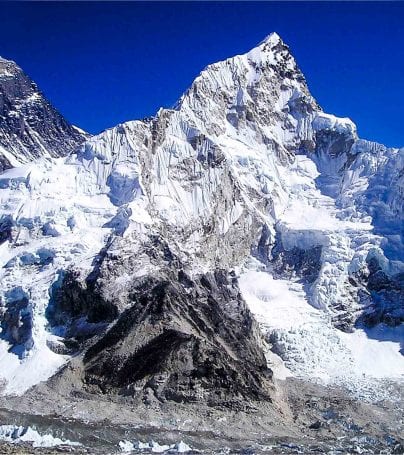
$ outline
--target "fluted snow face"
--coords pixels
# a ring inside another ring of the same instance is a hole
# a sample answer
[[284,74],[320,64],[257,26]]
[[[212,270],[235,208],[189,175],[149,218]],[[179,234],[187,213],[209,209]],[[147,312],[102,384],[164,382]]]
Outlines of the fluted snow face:
[[[172,110],[161,109],[152,120],[127,122],[88,140],[77,152],[68,158],[43,159],[0,175],[1,280],[2,330],[0,337],[0,360],[10,366],[0,372],[6,382],[4,393],[20,392],[51,374],[68,359],[48,349],[63,337],[64,328],[50,328],[45,314],[53,287],[64,269],[75,268],[84,278],[93,270],[96,256],[104,248],[121,259],[127,270],[104,271],[105,291],[124,302],[132,277],[158,272],[160,258],[150,258],[144,245],[151,236],[160,236],[192,273],[218,268],[235,268],[241,275],[242,292],[290,372],[332,379],[344,358],[349,359],[346,369],[352,372],[349,384],[357,384],[355,377],[376,372],[365,368],[352,349],[352,338],[336,329],[352,330],[353,323],[363,310],[360,295],[371,296],[359,277],[369,275],[368,260],[374,256],[389,276],[401,270],[398,215],[402,214],[402,152],[357,139],[356,126],[349,120],[323,113],[309,92],[305,80],[288,49],[276,34],[272,34],[252,51],[206,67]],[[382,368],[381,376],[396,377],[403,366],[398,344],[391,342],[386,348],[398,366],[394,371]],[[269,289],[276,283],[289,303],[290,319],[280,298]],[[41,364],[46,365],[37,376],[24,373]],[[387,231],[382,220],[389,219]],[[313,358],[318,368],[312,369]]]
[[289,150],[295,150],[300,144],[300,140],[312,140],[311,122],[319,108],[307,89],[305,80],[288,48],[281,40],[277,34],[272,34],[258,46],[249,52],[208,66],[195,80],[189,89],[179,101],[179,110],[185,114],[188,120],[201,131],[213,136],[228,135],[246,137],[250,143],[263,143],[270,149],[282,155],[287,155]]

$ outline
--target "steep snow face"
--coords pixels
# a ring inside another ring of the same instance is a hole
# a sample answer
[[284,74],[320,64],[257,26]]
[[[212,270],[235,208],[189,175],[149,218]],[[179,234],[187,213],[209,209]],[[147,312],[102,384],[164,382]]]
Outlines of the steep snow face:
[[242,136],[241,130],[249,130],[250,139],[256,142],[262,142],[280,154],[286,154],[289,149],[295,149],[301,140],[312,140],[311,121],[319,108],[307,89],[305,80],[288,48],[280,39],[276,33],[270,35],[256,48],[246,54],[237,56],[221,62],[210,65],[197,77],[189,89],[179,101],[179,110],[185,113],[188,119],[200,129],[211,135],[218,136],[233,128]]
[[[52,161],[42,160],[24,167],[4,172],[0,177],[2,221],[8,225],[5,242],[1,246],[2,267],[0,273],[2,285],[2,338],[0,342],[1,362],[1,376],[6,377],[9,393],[24,390],[40,380],[44,380],[63,364],[66,358],[51,351],[49,345],[55,337],[47,330],[46,308],[49,304],[52,285],[60,273],[73,262],[81,263],[90,270],[92,260],[105,243],[103,225],[111,219],[115,209],[106,195],[100,195],[93,186],[91,194],[79,184],[86,171],[82,166],[65,164],[62,159]],[[92,184],[84,177],[87,187]]]
[[43,156],[48,157],[64,156],[72,152],[89,135],[71,126],[49,103],[42,95],[35,83],[31,81],[15,63],[0,57],[0,172],[8,168],[18,166]]
[[[366,142],[364,153],[352,158],[340,149],[341,155],[323,152],[296,156],[293,165],[283,171],[289,183],[289,199],[285,209],[276,219],[277,245],[271,250],[272,258],[264,270],[255,262],[248,262],[240,272],[240,285],[242,293],[259,322],[274,352],[283,359],[291,374],[301,377],[313,377],[327,383],[336,382],[345,386],[361,398],[391,397],[392,391],[388,386],[388,379],[401,381],[404,376],[404,358],[401,351],[403,336],[403,289],[397,277],[403,266],[401,229],[402,223],[402,197],[400,200],[400,168],[401,151]],[[363,146],[364,141],[354,141],[350,153]],[[395,195],[389,194],[386,174],[389,170],[390,188]],[[378,214],[384,221],[383,228],[377,225]],[[382,156],[375,154],[374,150],[385,150]],[[348,135],[353,131],[349,124]],[[377,280],[369,278],[381,275]]]
[[[164,260],[149,249],[150,239],[157,238],[167,245],[167,255],[176,254],[190,275],[219,268],[239,270],[241,290],[252,311],[256,314],[270,343],[292,373],[314,375],[328,381],[341,376],[337,371],[344,357],[349,358],[350,379],[376,373],[351,348],[359,339],[364,350],[388,346],[389,358],[397,364],[394,368],[380,368],[379,377],[399,377],[404,371],[399,343],[403,292],[397,275],[402,269],[402,238],[403,152],[358,139],[355,126],[350,120],[323,113],[309,92],[305,81],[288,48],[275,33],[249,52],[206,67],[172,110],[161,109],[152,120],[127,122],[88,140],[70,157],[53,159],[45,158],[0,174],[0,246],[1,314],[0,353],[2,365],[3,393],[20,393],[54,373],[71,355],[63,342],[69,335],[69,326],[53,326],[48,318],[55,292],[67,270],[73,270],[85,287],[91,275],[106,297],[118,300],[124,310],[133,277],[158,274]],[[358,321],[377,326],[369,336],[380,337],[379,323],[390,324],[384,345],[368,338],[364,331],[353,330]],[[84,331],[96,331],[98,326],[86,319],[73,322]],[[102,263],[105,257],[120,259],[117,270]]]

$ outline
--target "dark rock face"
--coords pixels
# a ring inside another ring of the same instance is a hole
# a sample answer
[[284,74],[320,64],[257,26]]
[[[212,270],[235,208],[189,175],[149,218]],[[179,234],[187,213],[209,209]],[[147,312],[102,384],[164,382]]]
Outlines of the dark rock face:
[[11,346],[10,349],[21,357],[32,347],[32,314],[29,302],[29,296],[19,287],[7,292],[5,296],[6,300],[5,305],[0,301],[1,330],[2,328],[1,337],[9,342]]
[[89,349],[85,356],[85,380],[90,388],[98,387],[104,391],[115,389],[121,393],[134,395],[139,388],[145,390],[150,388],[158,399],[171,399],[177,401],[196,401],[202,399],[213,404],[241,398],[256,399],[269,396],[267,389],[272,372],[267,369],[265,358],[259,344],[259,336],[253,320],[239,293],[236,279],[221,270],[192,279],[180,271],[177,278],[170,271],[160,278],[147,278],[136,283],[131,296],[132,306],[120,316],[117,322],[102,339]]
[[362,300],[365,305],[365,309],[357,321],[358,324],[363,324],[368,327],[373,327],[381,323],[394,327],[404,323],[404,277],[402,273],[392,277],[388,276],[381,268],[377,260],[373,257],[368,264],[369,275],[361,278],[366,284],[366,292],[362,292]]
[[333,158],[343,154],[349,154],[354,141],[353,137],[348,133],[340,133],[336,131],[323,130],[316,132],[315,144],[316,142],[316,153],[320,154],[323,152]]
[[[100,333],[84,354],[82,370],[83,386],[89,392],[118,394],[135,397],[147,402],[151,400],[185,402],[202,400],[210,405],[227,405],[242,404],[243,400],[270,399],[272,371],[268,369],[263,351],[263,342],[257,326],[240,294],[235,276],[220,270],[190,278],[185,272],[166,269],[156,276],[134,278],[127,309],[122,312],[107,332]],[[65,311],[67,302],[71,304],[71,312],[77,313],[80,302],[92,302],[96,306],[100,299],[92,289],[87,288],[87,296],[83,298],[84,289],[76,293],[78,285],[70,282],[59,289],[66,294],[62,299]]]
[[51,292],[51,301],[46,312],[46,316],[49,322],[50,329],[64,327],[63,333],[64,337],[63,341],[56,343],[51,342],[47,344],[50,349],[55,352],[61,354],[73,354],[79,352],[86,341],[105,331],[109,323],[115,320],[118,315],[118,308],[112,303],[105,300],[99,293],[94,280],[88,278],[84,282],[79,279],[80,277],[78,273],[72,270],[69,270],[60,274],[59,280],[54,283]]
[[[64,156],[69,154],[81,143],[85,140],[85,135],[81,133],[66,121],[43,96],[34,82],[28,77],[23,72],[14,62],[0,58],[0,172],[12,166],[12,162],[24,163],[47,154],[53,157]],[[1,147],[5,149],[7,156],[1,152]]]
[[272,263],[275,273],[282,275],[292,276],[293,275],[303,279],[305,282],[310,283],[314,282],[318,275],[321,265],[321,256],[322,246],[315,246],[307,250],[303,250],[296,247],[290,250],[285,250],[279,241],[272,250]]
[[380,323],[383,323],[389,326],[394,327],[404,323],[404,292],[402,288],[401,290],[386,290],[378,294],[373,294],[371,303],[365,310],[358,321],[369,327],[373,327]]
[[118,315],[118,309],[113,303],[107,302],[101,297],[95,288],[95,283],[90,280],[83,283],[78,280],[80,274],[69,270],[62,275],[60,288],[57,284],[52,293],[53,304],[48,308],[47,317],[53,325],[65,324],[70,320],[83,317],[90,323],[109,322],[115,320]]
[[12,234],[13,222],[12,217],[8,215],[3,215],[0,219],[0,245],[4,242],[10,239]]

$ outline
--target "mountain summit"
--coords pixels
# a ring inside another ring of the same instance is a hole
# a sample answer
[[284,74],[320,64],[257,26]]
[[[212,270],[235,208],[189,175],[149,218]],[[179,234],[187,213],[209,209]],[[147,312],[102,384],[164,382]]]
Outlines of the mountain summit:
[[[76,152],[64,158],[43,159],[0,174],[0,279],[1,319],[0,352],[4,395],[23,394],[33,385],[53,407],[51,396],[86,396],[90,401],[106,395],[112,400],[126,399],[152,406],[172,401],[240,409],[278,401],[277,378],[294,377],[317,384],[337,386],[367,400],[392,396],[402,378],[404,362],[399,343],[404,318],[403,303],[402,209],[404,149],[394,149],[358,138],[354,122],[322,112],[288,48],[274,33],[251,51],[205,67],[173,109],[162,109],[150,120],[126,122],[85,141]],[[56,128],[45,122],[44,138],[35,136],[44,145]],[[32,97],[32,87],[17,98]],[[58,147],[51,149],[46,155],[55,156]],[[82,140],[74,133],[68,142]]]
[[58,157],[68,155],[85,139],[84,135],[66,121],[51,105],[44,97],[34,82],[12,61],[0,57],[0,171],[26,163],[42,156]]

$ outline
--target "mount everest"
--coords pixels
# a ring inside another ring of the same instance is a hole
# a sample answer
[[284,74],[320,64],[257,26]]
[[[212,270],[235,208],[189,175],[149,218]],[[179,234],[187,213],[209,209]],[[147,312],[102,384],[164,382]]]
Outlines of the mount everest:
[[87,136],[81,131],[68,123],[51,105],[44,97],[34,82],[13,62],[0,57],[0,114],[1,124],[0,147],[0,171],[26,163],[41,157],[55,157],[69,155]]
[[0,59],[0,164],[0,281],[0,374],[2,395],[20,395],[43,380],[56,384],[70,383],[83,393],[137,397],[147,403],[155,399],[216,404],[273,399],[276,380],[291,377],[303,378],[323,385],[336,384],[363,398],[378,399],[392,393],[388,384],[401,384],[404,375],[403,208],[404,178],[404,149],[389,148],[359,138],[353,121],[324,113],[310,93],[305,80],[287,46],[275,32],[251,51],[205,67],[173,109],[162,109],[151,119],[126,122],[91,138],[66,122],[45,100],[32,82],[13,63]]

